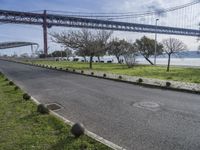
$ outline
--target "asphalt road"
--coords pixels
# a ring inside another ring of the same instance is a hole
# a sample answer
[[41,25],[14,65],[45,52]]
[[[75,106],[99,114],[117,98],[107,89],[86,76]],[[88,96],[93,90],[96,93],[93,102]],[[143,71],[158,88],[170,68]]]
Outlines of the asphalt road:
[[157,89],[147,88],[129,84],[90,77],[58,71],[50,70],[37,67],[14,63],[0,60],[0,71],[4,72],[7,76],[25,89],[34,97],[43,103],[58,103],[64,107],[57,112],[73,122],[81,122],[85,125],[87,129],[129,150],[200,150],[200,95]]

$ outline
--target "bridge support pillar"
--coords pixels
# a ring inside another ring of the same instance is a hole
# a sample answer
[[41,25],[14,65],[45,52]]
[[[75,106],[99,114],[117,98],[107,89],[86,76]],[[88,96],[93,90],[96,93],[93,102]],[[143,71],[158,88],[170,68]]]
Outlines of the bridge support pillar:
[[44,54],[46,58],[48,54],[48,47],[47,34],[47,19],[46,10],[44,10],[44,12],[43,16],[44,14],[43,19],[43,35],[44,49]]

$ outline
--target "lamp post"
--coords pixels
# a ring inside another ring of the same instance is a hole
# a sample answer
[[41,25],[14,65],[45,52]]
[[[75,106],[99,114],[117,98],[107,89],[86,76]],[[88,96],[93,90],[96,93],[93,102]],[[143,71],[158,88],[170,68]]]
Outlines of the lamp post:
[[156,19],[156,24],[155,22],[156,27],[155,34],[155,46],[154,59],[154,65],[156,65],[156,61],[157,49],[157,26],[159,19]]
[[[200,22],[199,25],[199,32],[198,41],[200,41]],[[200,46],[199,49],[200,51]]]

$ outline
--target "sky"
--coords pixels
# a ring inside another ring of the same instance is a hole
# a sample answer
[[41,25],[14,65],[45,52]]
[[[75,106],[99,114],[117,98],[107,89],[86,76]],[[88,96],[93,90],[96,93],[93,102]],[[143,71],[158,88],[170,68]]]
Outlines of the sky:
[[[191,2],[192,0],[145,0],[83,0],[0,0],[0,9],[5,10],[25,11],[32,12],[39,12],[43,10],[60,11],[86,12],[97,13],[95,12],[110,13],[138,12],[140,13],[151,10],[152,11],[177,6]],[[28,25],[6,24],[0,24],[0,42],[17,41],[37,42],[40,46],[40,49],[43,49],[43,34],[41,26]],[[200,43],[197,42],[197,37],[176,36],[170,35],[164,35],[158,34],[158,40],[160,43],[163,39],[171,37],[177,38],[181,40],[188,46],[188,50],[197,50],[197,48]],[[112,37],[116,37],[134,42],[136,38],[137,39],[145,35],[151,38],[154,38],[154,34],[145,33],[123,32],[115,31]],[[197,24],[191,24],[198,19],[200,23],[200,9],[197,7],[190,11],[193,13],[193,18],[191,17],[187,20],[185,19],[189,16],[182,16],[185,18],[180,18],[178,19],[183,20],[182,23],[188,23],[192,27]],[[12,54],[16,53],[19,54],[26,53],[30,53],[30,47],[24,47],[22,48],[2,50],[1,49],[0,54]],[[174,24],[178,21],[172,13],[170,18],[170,14],[167,20],[165,16],[160,18],[158,25],[164,25],[169,23]],[[61,49],[60,45],[53,43],[50,36],[48,36],[49,48],[49,52],[53,51],[57,49]],[[48,32],[56,32],[65,31],[70,28],[62,27],[63,28],[51,27]],[[150,19],[154,22],[155,20]]]

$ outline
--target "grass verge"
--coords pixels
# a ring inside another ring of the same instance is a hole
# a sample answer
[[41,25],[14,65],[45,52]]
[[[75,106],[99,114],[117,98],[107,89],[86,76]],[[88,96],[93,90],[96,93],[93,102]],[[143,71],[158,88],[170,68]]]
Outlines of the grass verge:
[[[166,67],[162,66],[156,66],[142,65],[138,65],[132,68],[128,68],[126,65],[122,64],[115,64],[97,63],[93,63],[93,71],[98,71],[112,73],[121,75],[138,76],[138,77],[153,78],[160,79],[177,81],[195,83],[200,83],[200,77],[199,79],[200,72],[200,68],[195,68],[177,67],[171,67],[170,72],[166,72]],[[88,63],[78,62],[58,61],[51,61],[44,60],[40,61],[33,61],[33,63],[44,64],[59,67],[76,69],[85,70],[91,70],[89,69],[89,65]]]
[[57,118],[51,115],[42,115],[36,112],[37,108],[36,104],[32,101],[26,101],[22,99],[23,92],[19,89],[15,89],[15,87],[8,84],[9,81],[5,81],[4,75],[0,74],[0,150],[23,150],[21,149],[28,150],[82,150],[81,147],[87,147],[87,150],[111,150],[111,149],[100,143],[86,136],[82,136],[81,138],[74,138],[70,133],[70,127]]

